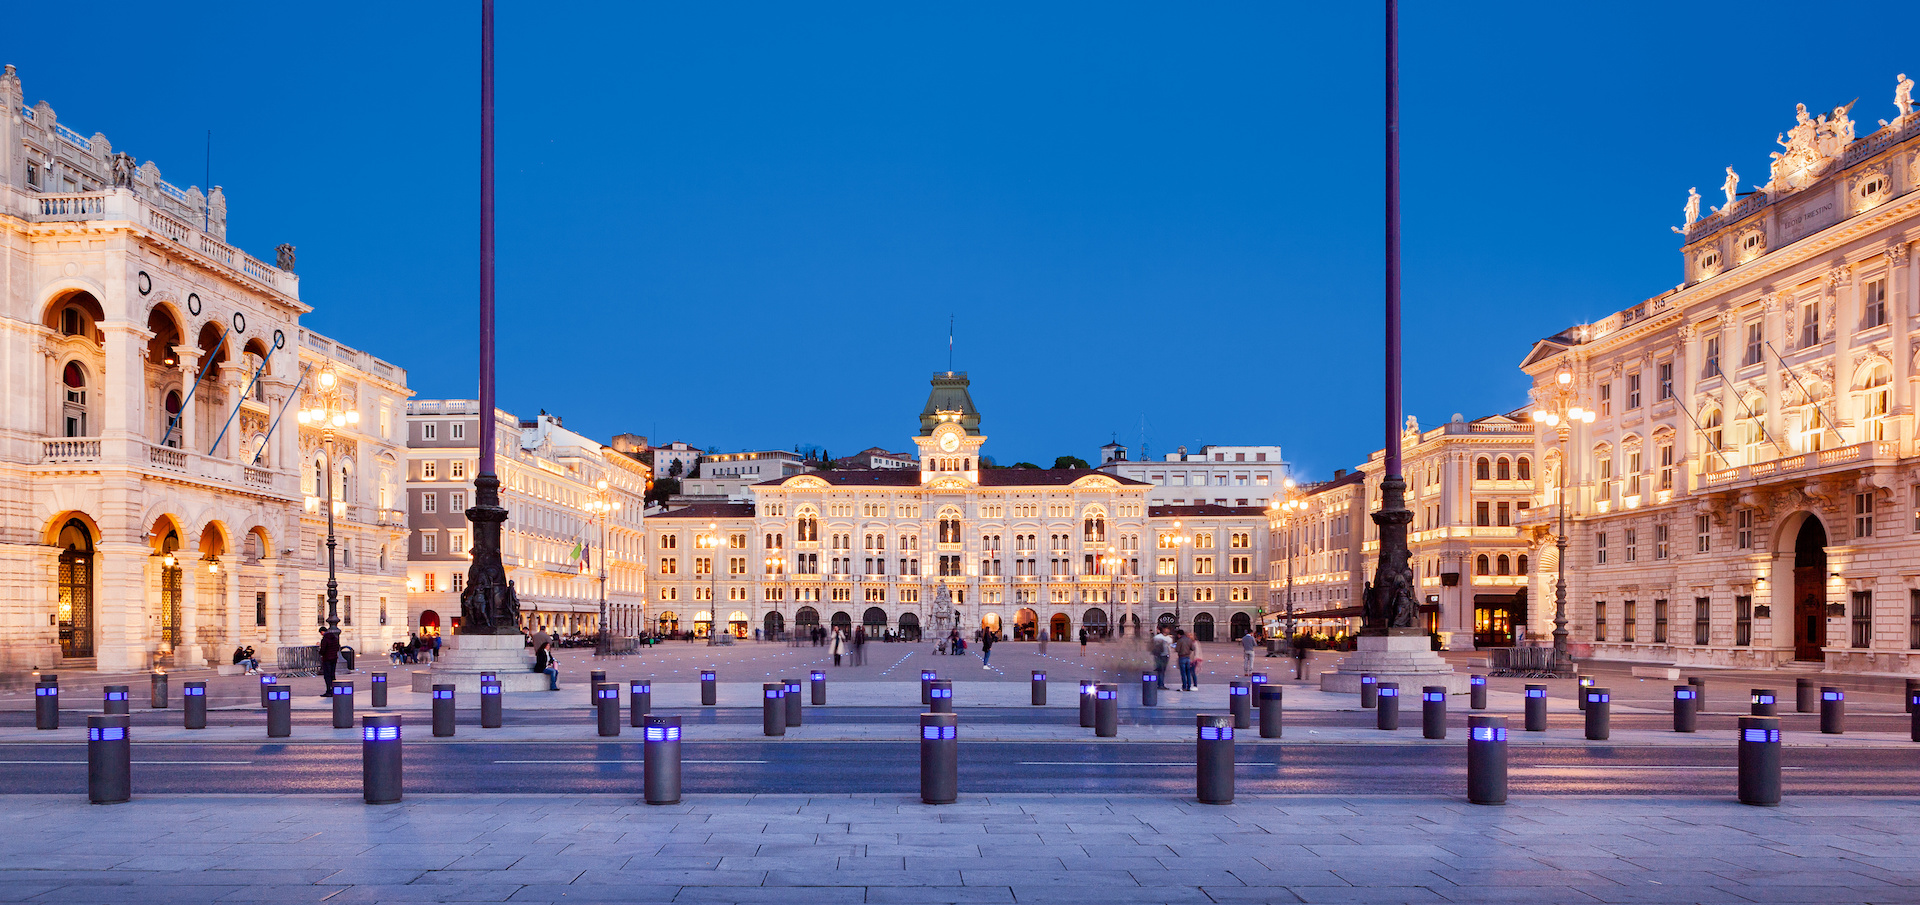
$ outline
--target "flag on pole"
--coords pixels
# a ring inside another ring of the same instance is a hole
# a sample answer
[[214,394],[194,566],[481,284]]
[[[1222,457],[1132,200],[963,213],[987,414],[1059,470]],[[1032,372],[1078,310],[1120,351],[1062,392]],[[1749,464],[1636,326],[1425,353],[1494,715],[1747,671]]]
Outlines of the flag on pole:
[[577,541],[569,555],[569,562],[578,564],[583,571],[587,568],[583,543]]

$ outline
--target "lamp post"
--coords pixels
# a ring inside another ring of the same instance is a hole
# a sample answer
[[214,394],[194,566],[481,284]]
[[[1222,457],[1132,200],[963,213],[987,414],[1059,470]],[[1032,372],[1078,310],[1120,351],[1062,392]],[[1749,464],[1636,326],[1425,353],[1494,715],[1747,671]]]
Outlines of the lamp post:
[[[1284,610],[1285,614],[1284,637],[1289,651],[1293,647],[1296,627],[1294,593],[1294,560],[1297,547],[1294,539],[1295,517],[1308,507],[1292,478],[1283,482],[1283,498],[1275,501],[1270,509],[1281,525],[1281,533],[1285,547],[1287,570]],[[1299,662],[1296,658],[1296,680]]]
[[[1106,576],[1110,599],[1118,583],[1119,570],[1125,561],[1114,547],[1109,546],[1105,554],[1098,559]],[[1127,613],[1123,616],[1116,611],[1115,615],[1119,622],[1118,636],[1125,638],[1126,629],[1132,613],[1132,601],[1122,601],[1127,603]],[[1108,600],[1108,607],[1112,606],[1112,599]],[[1125,592],[1121,590],[1121,595],[1125,597]]]
[[587,510],[597,515],[600,528],[601,552],[598,576],[599,584],[599,629],[597,633],[596,657],[605,657],[611,652],[608,635],[609,623],[608,604],[606,590],[608,576],[607,565],[607,521],[610,514],[623,508],[621,502],[615,499],[608,481],[604,479],[597,482],[593,499],[586,506]]
[[1182,523],[1177,520],[1174,524],[1174,534],[1162,537],[1175,553],[1174,573],[1176,580],[1176,607],[1174,628],[1179,628],[1182,624],[1184,558],[1183,547],[1192,540],[1182,529]]
[[[709,612],[711,617],[718,612],[717,595],[717,581],[719,562],[719,551],[724,544],[717,531],[717,523],[710,523],[707,534],[696,540],[698,546],[709,551],[708,564],[710,579],[709,604],[712,608]],[[713,621],[710,617],[708,641],[711,643]]]
[[1596,412],[1579,404],[1579,394],[1572,386],[1573,376],[1570,368],[1564,366],[1557,372],[1555,380],[1542,400],[1547,406],[1532,412],[1533,420],[1556,429],[1561,454],[1557,500],[1558,517],[1554,628],[1553,632],[1554,670],[1558,672],[1571,670],[1572,662],[1567,642],[1567,586],[1565,564],[1568,542],[1566,485],[1569,468],[1568,445],[1573,424],[1590,424],[1596,420]]
[[328,564],[326,631],[339,633],[338,588],[335,560],[336,541],[335,522],[337,511],[345,505],[334,500],[333,486],[337,478],[332,467],[335,431],[360,422],[359,412],[348,407],[343,400],[339,380],[330,365],[322,368],[318,381],[318,405],[300,410],[296,417],[302,426],[318,426],[322,431],[320,503],[326,508]]
[[[778,577],[782,582],[782,591],[781,600],[784,601],[790,589],[790,580],[786,579],[788,560],[777,552],[765,558],[765,574],[770,577]],[[773,609],[777,614],[780,608],[777,601]],[[784,616],[781,623],[783,632],[786,627]],[[774,641],[773,637],[767,637],[766,641]]]

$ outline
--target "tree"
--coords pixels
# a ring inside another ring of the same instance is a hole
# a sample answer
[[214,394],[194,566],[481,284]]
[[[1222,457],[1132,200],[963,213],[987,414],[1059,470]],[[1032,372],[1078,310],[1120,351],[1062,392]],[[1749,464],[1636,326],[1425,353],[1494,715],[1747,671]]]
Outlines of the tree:
[[676,476],[656,479],[645,495],[645,501],[650,504],[665,505],[669,497],[677,495],[681,492],[681,484]]
[[1084,460],[1073,456],[1061,456],[1057,457],[1052,467],[1054,469],[1087,469],[1091,466]]
[[1023,461],[1017,462],[1009,467],[1016,469],[1029,469],[1040,470],[1040,466],[1030,462]]
[[668,474],[668,478],[676,479],[681,476],[683,469],[683,464],[681,460],[676,459],[671,462]]

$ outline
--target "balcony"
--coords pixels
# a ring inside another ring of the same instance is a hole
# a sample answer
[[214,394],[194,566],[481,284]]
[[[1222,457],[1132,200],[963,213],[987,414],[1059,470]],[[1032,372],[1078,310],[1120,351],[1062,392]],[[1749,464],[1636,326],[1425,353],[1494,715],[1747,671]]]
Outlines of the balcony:
[[280,292],[291,298],[298,299],[298,276],[256,259],[164,212],[126,188],[98,192],[42,194],[34,195],[28,218],[35,223],[51,223],[85,221],[124,222],[158,242],[171,245],[178,251],[190,252],[227,270],[230,274]]
[[167,446],[162,446],[137,440],[104,440],[100,438],[42,438],[40,464],[61,466],[82,465],[154,470],[187,478],[272,492],[280,490],[282,475],[272,470]]
[[1899,458],[1898,443],[1891,441],[1870,441],[1862,443],[1806,453],[1703,474],[1700,479],[1700,487],[1704,490],[1728,489],[1733,487],[1773,480],[1786,475],[1844,470],[1876,464],[1891,464]]

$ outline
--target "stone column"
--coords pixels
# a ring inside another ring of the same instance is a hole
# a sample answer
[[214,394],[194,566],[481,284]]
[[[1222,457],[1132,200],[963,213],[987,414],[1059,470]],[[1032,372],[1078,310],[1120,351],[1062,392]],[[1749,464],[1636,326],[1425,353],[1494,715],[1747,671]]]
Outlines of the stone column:
[[1676,333],[1680,341],[1673,362],[1675,404],[1686,412],[1675,427],[1680,434],[1675,449],[1676,465],[1680,472],[1674,487],[1676,496],[1693,488],[1695,473],[1711,470],[1701,457],[1704,442],[1697,424],[1699,413],[1694,394],[1700,337],[1694,324],[1683,322]]
[[151,548],[144,543],[111,543],[103,541],[96,546],[94,599],[95,649],[98,668],[103,672],[123,672],[136,671],[145,667],[148,637],[146,603],[152,597]]
[[[175,347],[175,353],[182,373],[181,410],[172,432],[178,448],[184,451],[195,451],[193,407],[198,404],[198,394],[194,389],[194,381],[198,375],[200,354],[198,348],[185,342]],[[164,400],[163,396],[162,411],[162,422],[159,426],[162,436],[166,435]],[[187,398],[191,392],[195,398]]]
[[215,664],[226,662],[230,657],[231,649],[242,644],[243,626],[250,621],[250,607],[247,613],[242,612],[243,599],[240,588],[238,556],[230,555],[223,563],[220,578],[225,608],[225,638],[212,651]]
[[148,388],[144,361],[146,344],[153,338],[151,334],[128,321],[107,321],[101,325],[105,342],[105,373],[100,376],[100,388],[103,395],[103,420],[100,433],[103,438],[138,438],[145,441],[144,406]]
[[1860,324],[1856,271],[1851,264],[1835,267],[1827,276],[1823,307],[1827,308],[1825,328],[1830,332],[1834,350],[1834,373],[1831,404],[1823,407],[1834,422],[1825,442],[1829,445],[1848,445],[1862,441],[1849,395],[1852,386],[1854,361],[1853,337]]
[[[1763,346],[1764,381],[1767,403],[1767,412],[1763,420],[1767,435],[1774,443],[1764,443],[1764,448],[1771,450],[1770,459],[1790,454],[1792,448],[1781,432],[1786,419],[1781,409],[1782,396],[1779,358]],[[1779,340],[1773,347],[1777,349],[1784,343],[1785,325],[1782,308],[1796,303],[1789,291],[1783,290],[1768,297],[1763,303],[1764,336]],[[1749,465],[1753,462],[1742,462]]]
[[1913,424],[1914,405],[1910,383],[1913,372],[1908,326],[1918,292],[1913,284],[1916,269],[1910,261],[1908,245],[1903,242],[1890,245],[1887,250],[1889,274],[1888,283],[1890,297],[1887,301],[1892,341],[1890,348],[1894,375],[1891,421],[1897,426],[1889,439],[1904,440],[1915,436]]
[[184,546],[175,553],[181,573],[179,632],[180,641],[173,651],[176,666],[204,666],[205,660],[198,639],[200,601],[199,584],[206,565],[194,555],[198,550]]

